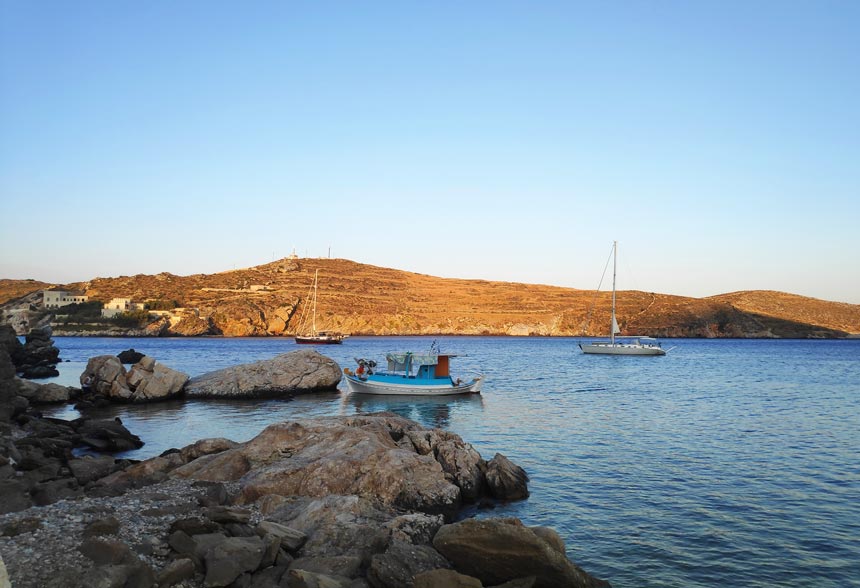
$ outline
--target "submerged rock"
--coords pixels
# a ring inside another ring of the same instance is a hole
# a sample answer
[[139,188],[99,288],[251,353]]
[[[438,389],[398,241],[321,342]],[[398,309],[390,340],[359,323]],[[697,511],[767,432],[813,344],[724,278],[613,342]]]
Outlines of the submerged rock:
[[186,395],[192,397],[244,398],[295,394],[331,390],[335,390],[341,378],[341,370],[337,363],[313,350],[299,350],[290,353],[279,355],[271,359],[226,368],[197,376],[189,380],[185,388]]

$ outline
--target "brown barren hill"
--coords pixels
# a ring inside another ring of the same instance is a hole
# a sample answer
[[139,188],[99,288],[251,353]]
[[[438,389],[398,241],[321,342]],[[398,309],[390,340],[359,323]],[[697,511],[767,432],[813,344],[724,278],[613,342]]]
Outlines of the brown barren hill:
[[[259,266],[207,275],[177,276],[169,273],[101,278],[68,286],[85,291],[91,300],[107,301],[118,296],[140,301],[156,301],[159,308],[178,306],[169,318],[163,317],[159,327],[148,332],[166,335],[201,335],[254,336],[294,334],[316,272],[319,268],[317,328],[360,335],[479,335],[604,336],[608,331],[611,293],[542,285],[444,278],[356,263],[345,259],[287,258]],[[839,337],[860,333],[860,305],[829,302],[776,292],[751,292],[728,294],[701,299],[635,291],[618,292],[618,315],[622,333],[671,337]]]
[[0,305],[36,292],[54,287],[54,285],[31,279],[22,280],[6,279],[0,279]]

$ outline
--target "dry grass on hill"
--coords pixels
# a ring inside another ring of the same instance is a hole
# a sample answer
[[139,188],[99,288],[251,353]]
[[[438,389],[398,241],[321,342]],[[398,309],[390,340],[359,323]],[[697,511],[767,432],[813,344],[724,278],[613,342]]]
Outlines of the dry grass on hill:
[[[95,279],[86,283],[68,285],[85,291],[93,299],[105,301],[115,297],[129,297],[139,301],[154,299],[174,300],[184,307],[195,308],[213,325],[214,332],[235,335],[291,334],[294,330],[316,270],[320,270],[317,327],[357,334],[471,334],[548,335],[605,335],[609,327],[610,293],[541,285],[443,278],[356,263],[345,259],[284,259],[254,267],[208,275],[176,276],[168,273]],[[618,317],[623,332],[661,336],[775,336],[786,337],[841,336],[847,333],[860,333],[860,306],[819,300],[785,293],[765,291],[740,292],[699,299],[635,291],[618,292]],[[0,280],[0,299],[21,296],[28,287],[42,288],[41,283]]]

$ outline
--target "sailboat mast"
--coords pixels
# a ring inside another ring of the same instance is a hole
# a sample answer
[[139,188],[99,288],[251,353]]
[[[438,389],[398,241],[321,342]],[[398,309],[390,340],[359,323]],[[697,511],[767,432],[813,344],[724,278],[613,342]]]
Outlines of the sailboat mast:
[[615,343],[615,334],[617,322],[616,319],[616,276],[617,254],[617,241],[613,241],[613,275],[612,298],[611,320],[610,331],[610,341],[613,346]]
[[314,287],[314,291],[312,303],[312,335],[316,336],[317,332],[315,322],[316,310],[317,294],[318,268],[315,272]]

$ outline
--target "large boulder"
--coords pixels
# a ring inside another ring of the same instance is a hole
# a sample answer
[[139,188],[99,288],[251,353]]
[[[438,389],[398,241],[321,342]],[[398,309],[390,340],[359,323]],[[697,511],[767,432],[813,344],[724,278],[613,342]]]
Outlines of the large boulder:
[[408,444],[398,444],[394,439],[403,428],[422,428],[418,424],[395,415],[382,414],[350,417],[331,417],[273,424],[247,443],[205,459],[198,459],[176,470],[173,475],[201,480],[218,481],[240,481],[242,488],[239,500],[248,504],[268,494],[322,497],[331,494],[372,497],[387,505],[426,512],[452,514],[461,504],[461,490],[447,476],[439,462],[431,455],[420,455]]
[[609,586],[608,582],[593,577],[569,560],[558,548],[557,542],[545,540],[540,533],[526,527],[517,519],[468,519],[457,523],[443,526],[433,539],[433,546],[451,562],[458,572],[480,579],[484,585],[495,585],[519,578],[535,576],[535,588],[600,588]]
[[80,378],[82,388],[114,401],[127,402],[147,402],[168,399],[180,394],[188,379],[187,375],[158,363],[155,359],[145,356],[127,372],[118,357],[106,355],[91,358]]
[[465,500],[473,500],[480,495],[484,487],[484,468],[485,464],[480,455],[470,444],[466,443],[456,434],[438,429],[430,430],[411,430],[404,433],[420,455],[432,455],[439,463],[445,472],[450,475],[460,489]]
[[394,515],[371,498],[361,498],[357,496],[339,496],[332,495],[320,498],[294,497],[287,499],[266,518],[303,533],[307,538],[302,546],[302,556],[319,558],[345,556],[357,558],[364,566],[368,565],[373,554],[383,551],[391,535],[384,526]]
[[103,355],[90,358],[84,371],[79,378],[82,388],[108,398],[120,398],[126,400],[131,397],[131,392],[128,387],[125,368],[117,357],[109,355]]
[[185,384],[190,379],[188,375],[160,364],[148,356],[144,356],[139,362],[135,364],[127,375],[126,379],[129,389],[133,392],[131,401],[147,401],[167,399],[181,393]]
[[[34,329],[25,336],[25,340],[22,357],[18,366],[23,373],[25,377],[51,377],[59,374],[53,367],[59,360],[59,349],[53,344],[51,327],[47,325],[42,327]],[[47,370],[40,369],[51,367]]]
[[116,420],[96,420],[80,419],[73,422],[80,437],[81,442],[96,450],[106,452],[116,452],[127,451],[140,448],[144,445],[140,438],[132,433],[120,422]]
[[341,370],[337,363],[313,350],[301,350],[279,355],[271,359],[222,369],[195,377],[188,381],[185,390],[187,396],[194,397],[246,398],[290,394],[297,394],[335,389],[341,378]]
[[367,572],[367,578],[372,585],[388,588],[412,588],[415,576],[432,570],[451,568],[449,562],[438,552],[430,546],[409,544],[394,540],[385,552],[373,556]]
[[67,402],[70,397],[70,393],[69,388],[54,383],[44,384],[40,384],[23,379],[17,379],[19,395],[25,397],[30,402],[34,404],[45,403],[56,403]]
[[512,462],[502,454],[497,453],[487,464],[485,474],[490,493],[493,497],[502,500],[520,500],[528,497],[529,493],[527,485],[529,477],[523,469]]

